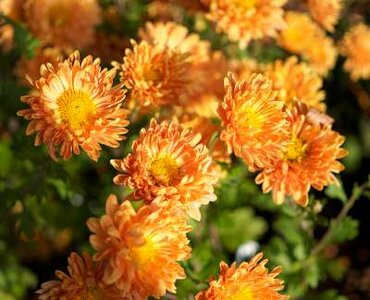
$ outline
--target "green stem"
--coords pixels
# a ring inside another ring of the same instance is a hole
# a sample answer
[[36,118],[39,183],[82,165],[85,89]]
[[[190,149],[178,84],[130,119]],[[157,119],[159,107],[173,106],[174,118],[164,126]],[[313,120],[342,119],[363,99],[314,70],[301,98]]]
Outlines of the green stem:
[[366,189],[370,188],[370,182],[367,182],[358,187],[358,192],[353,192],[347,203],[344,206],[339,214],[336,219],[332,221],[327,231],[321,239],[312,250],[310,257],[315,256],[321,252],[327,245],[330,239],[333,232],[338,225],[346,216],[355,203],[361,196]]

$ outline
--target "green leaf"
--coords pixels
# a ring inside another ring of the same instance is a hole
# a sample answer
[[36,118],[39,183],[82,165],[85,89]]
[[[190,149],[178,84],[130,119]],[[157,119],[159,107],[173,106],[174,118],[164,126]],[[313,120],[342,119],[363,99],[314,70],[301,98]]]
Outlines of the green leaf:
[[348,200],[343,188],[343,186],[341,183],[340,186],[338,186],[333,184],[331,185],[325,189],[325,194],[329,197],[334,199],[338,199],[342,201],[344,204]]
[[13,160],[12,157],[13,157],[9,144],[4,141],[1,141],[0,144],[0,176],[6,176],[9,172]]
[[266,221],[262,218],[258,217],[254,215],[254,211],[250,208],[240,208],[233,211],[229,211],[221,212],[220,216],[214,221],[217,227],[219,232],[221,241],[223,245],[227,250],[231,252],[235,252],[238,246],[249,240],[257,240],[266,232],[267,228]]
[[311,288],[316,288],[318,285],[320,278],[320,270],[317,264],[317,261],[313,259],[309,266],[305,269],[305,278],[308,284]]
[[338,224],[334,228],[330,237],[330,241],[336,243],[340,243],[345,241],[354,239],[358,234],[359,230],[359,221],[351,218],[352,217],[347,216]]

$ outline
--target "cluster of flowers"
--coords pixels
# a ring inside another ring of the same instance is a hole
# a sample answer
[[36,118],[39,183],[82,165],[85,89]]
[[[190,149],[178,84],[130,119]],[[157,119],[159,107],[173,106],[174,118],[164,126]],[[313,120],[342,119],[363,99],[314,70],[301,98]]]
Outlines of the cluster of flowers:
[[[192,229],[187,224],[188,216],[200,220],[200,206],[216,199],[213,187],[218,178],[212,164],[212,158],[206,146],[200,142],[201,135],[183,127],[176,121],[159,123],[153,118],[148,129],[143,129],[132,147],[132,153],[123,159],[112,160],[111,164],[120,172],[114,179],[115,183],[130,186],[134,191],[132,198],[144,200],[142,205],[136,212],[128,200],[120,204],[113,194],[106,201],[106,214],[99,219],[91,219],[86,223],[92,233],[90,241],[96,252],[94,260],[86,253],[81,257],[73,253],[69,260],[69,275],[57,270],[56,275],[60,280],[45,282],[39,291],[40,299],[74,299],[80,297],[88,299],[144,299],[149,296],[160,297],[168,291],[175,292],[175,281],[186,276],[178,261],[189,259],[191,250],[186,234]],[[41,78],[30,82],[34,89],[30,94],[22,98],[31,108],[19,111],[20,115],[30,120],[27,130],[28,135],[37,132],[35,144],[47,143],[50,156],[57,159],[56,149],[67,160],[74,154],[79,154],[81,148],[93,159],[98,159],[101,143],[116,148],[126,132],[128,110],[121,108],[125,93],[122,84],[112,85],[116,70],[100,69],[99,59],[93,60],[90,55],[81,61],[78,52],[74,52],[68,59],[53,66],[49,64],[41,66]],[[248,263],[228,268],[225,263],[221,263],[220,279],[212,281],[210,289],[199,294],[198,299],[212,299],[217,295],[221,297],[226,296],[264,295],[276,299],[285,299],[279,292],[283,287],[283,281],[274,278],[281,272],[277,267],[270,274],[264,266],[267,260],[257,263],[263,257],[260,253]],[[235,282],[233,278],[243,278],[242,282]],[[131,55],[128,50],[125,58]]]
[[[282,47],[304,58],[307,64],[294,56],[267,64],[260,64],[251,59],[229,60],[219,51],[212,50],[209,41],[202,40],[198,34],[189,33],[186,27],[173,22],[148,22],[139,32],[139,40],[131,42],[131,48],[125,50],[123,61],[114,63],[110,70],[101,67],[101,61],[88,56],[81,60],[78,52],[74,52],[65,60],[59,59],[72,48],[89,49],[96,34],[93,27],[100,22],[101,12],[96,0],[77,2],[70,0],[27,0],[23,6],[18,0],[1,2],[0,11],[19,20],[25,19],[31,31],[40,39],[42,46],[33,61],[29,61],[18,70],[30,74],[27,81],[33,90],[21,100],[30,107],[17,113],[28,120],[27,135],[36,133],[35,145],[46,144],[50,156],[55,160],[60,156],[67,160],[83,151],[93,160],[98,160],[102,145],[117,147],[125,138],[128,124],[143,114],[156,114],[147,129],[142,129],[138,138],[134,141],[131,154],[124,158],[111,160],[111,164],[119,173],[114,179],[115,184],[130,187],[134,192],[121,204],[113,194],[106,200],[106,214],[99,219],[91,219],[86,223],[92,233],[90,241],[96,252],[94,256],[70,254],[68,274],[57,271],[58,280],[44,283],[38,293],[41,299],[143,299],[149,296],[162,297],[167,291],[175,292],[175,281],[185,277],[185,272],[178,262],[190,258],[188,217],[201,220],[200,207],[216,200],[214,187],[225,172],[219,163],[230,163],[230,152],[241,158],[252,172],[258,172],[256,181],[266,193],[272,191],[273,199],[280,205],[288,195],[301,205],[307,205],[310,187],[320,190],[332,183],[339,184],[333,173],[339,173],[344,167],[337,161],[347,153],[341,146],[345,139],[332,129],[333,120],[325,114],[325,93],[322,89],[323,76],[334,66],[337,51],[332,40],[321,27],[332,32],[340,12],[342,2],[334,0],[325,3],[309,0],[307,8],[318,25],[305,13],[285,12],[282,8],[286,1],[258,0],[216,0],[178,1],[192,9],[201,10],[209,20],[215,22],[216,29],[244,47],[253,39],[275,38]],[[276,268],[270,273],[264,266],[266,262],[259,253],[248,263],[228,266],[221,262],[219,279],[211,280],[209,289],[196,295],[196,299],[286,299],[279,292],[283,287],[283,282],[275,278],[282,269]],[[360,23],[347,33],[340,44],[341,52],[349,57],[344,65],[354,79],[370,77],[369,41],[370,29]],[[142,204],[136,211],[128,199],[142,200]],[[5,39],[6,27],[1,27],[1,44]],[[118,71],[121,83],[113,84]],[[166,7],[173,4],[154,1]]]

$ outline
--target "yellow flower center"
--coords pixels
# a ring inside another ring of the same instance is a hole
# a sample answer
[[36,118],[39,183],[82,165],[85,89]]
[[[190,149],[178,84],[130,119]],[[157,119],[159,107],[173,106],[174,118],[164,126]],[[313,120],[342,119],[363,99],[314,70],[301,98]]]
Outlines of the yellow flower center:
[[53,26],[57,27],[62,26],[68,22],[70,18],[71,14],[71,12],[66,6],[61,4],[62,3],[56,3],[49,8],[48,13],[49,20],[52,25]]
[[150,81],[154,83],[156,85],[162,81],[162,73],[160,69],[159,68],[155,68],[151,67],[153,68],[144,68],[143,70],[143,74],[142,74],[145,81],[149,82]]
[[248,287],[244,287],[239,290],[234,294],[228,297],[229,300],[253,300],[253,296],[251,291]]
[[262,127],[264,123],[264,119],[260,112],[259,113],[255,107],[248,106],[239,113],[239,117],[238,117],[242,125],[242,126],[255,129],[258,129]]
[[302,159],[304,157],[306,149],[306,145],[298,138],[295,136],[293,136],[288,144],[288,146],[287,150],[284,155],[284,158],[287,160],[294,161],[298,161]]
[[254,7],[255,7],[256,3],[257,0],[234,0],[236,4],[243,7],[248,9]]
[[90,95],[84,91],[69,89],[67,89],[60,95],[56,101],[58,108],[59,113],[63,123],[68,123],[73,130],[78,130],[87,123],[88,123],[95,111],[95,106]]
[[178,176],[179,172],[179,166],[175,160],[170,155],[166,154],[160,154],[152,160],[149,169],[149,173],[153,178],[156,182],[162,185],[168,186],[173,184]]
[[153,241],[149,238],[146,238],[144,244],[140,246],[131,248],[130,255],[136,266],[140,267],[144,266],[156,258],[156,253],[157,251],[156,246]]

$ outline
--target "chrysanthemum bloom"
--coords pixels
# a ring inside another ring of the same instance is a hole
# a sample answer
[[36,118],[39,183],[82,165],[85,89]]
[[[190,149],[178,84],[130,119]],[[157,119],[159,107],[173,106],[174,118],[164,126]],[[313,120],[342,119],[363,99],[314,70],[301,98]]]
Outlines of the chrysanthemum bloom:
[[89,45],[93,43],[94,39],[95,26],[99,24],[101,19],[101,14],[100,7],[97,0],[86,0],[82,1],[68,0],[26,0],[25,10],[27,22],[33,34],[44,43],[53,45],[69,51],[75,49],[86,49]]
[[125,54],[124,61],[122,65],[115,64],[116,68],[121,68],[120,78],[127,88],[131,89],[131,97],[141,105],[146,106],[152,105],[153,106],[173,104],[179,101],[180,96],[187,92],[188,77],[190,65],[186,61],[187,55],[157,46],[153,46],[144,41],[138,44],[132,40],[133,49],[126,49]]
[[165,22],[167,23],[159,22],[155,23],[147,22],[144,28],[139,30],[139,36],[145,41],[152,45],[156,45],[188,55],[188,61],[192,63],[207,60],[210,52],[210,45],[209,41],[202,41],[197,33],[189,33],[188,29],[184,26],[173,22]]
[[340,50],[341,54],[347,57],[345,62],[344,67],[350,73],[352,80],[365,79],[370,79],[370,27],[361,23],[354,26],[345,34],[343,39],[340,44]]
[[259,261],[263,258],[263,253],[258,253],[248,262],[243,262],[238,266],[234,262],[230,267],[224,262],[220,262],[220,271],[218,280],[212,279],[209,284],[210,286],[208,289],[197,294],[195,298],[197,300],[239,300],[260,299],[279,300],[288,299],[288,296],[280,294],[280,291],[284,289],[284,281],[276,278],[282,271],[281,267],[276,267],[270,272],[264,265],[269,261],[266,259]]
[[298,100],[308,105],[308,106],[316,108],[321,111],[325,111],[325,104],[322,102],[325,97],[325,93],[322,89],[323,80],[312,68],[305,63],[299,63],[297,57],[293,56],[284,61],[277,60],[273,63],[268,65],[264,74],[271,79],[274,87],[279,93],[279,98],[284,101],[287,106],[291,107],[296,100]]
[[146,299],[149,295],[158,298],[164,295],[167,291],[176,293],[175,280],[185,278],[185,272],[177,262],[189,258],[191,250],[186,234],[192,228],[186,224],[187,218],[185,214],[174,205],[159,206],[154,203],[142,206],[135,212],[130,202],[126,201],[119,205],[115,196],[110,195],[106,203],[106,215],[98,219],[89,219],[86,224],[93,233],[90,237],[91,245],[98,251],[93,258],[98,261],[105,261],[107,264],[104,271],[103,280],[108,284],[113,284],[124,293],[124,299]]
[[261,39],[265,37],[276,37],[278,31],[284,28],[285,24],[283,17],[284,12],[282,7],[286,2],[286,0],[212,0],[210,6],[210,11],[208,17],[210,20],[216,22],[216,27],[217,31],[226,33],[231,41],[237,41],[241,47],[245,47],[251,39]]
[[334,44],[333,39],[327,36],[323,35],[317,37],[316,40],[312,41],[315,45],[320,45],[320,47],[309,47],[304,51],[303,56],[310,66],[312,68],[321,76],[326,76],[328,73],[335,65],[337,57],[337,49]]
[[124,140],[124,135],[127,131],[127,111],[121,108],[122,103],[125,97],[125,90],[122,89],[122,85],[112,86],[116,71],[114,70],[101,69],[99,59],[94,60],[90,55],[80,62],[80,56],[78,52],[74,52],[69,58],[55,67],[50,64],[42,65],[41,70],[41,78],[34,81],[30,79],[30,83],[35,89],[30,95],[24,96],[20,99],[29,105],[30,109],[20,110],[17,114],[30,121],[26,131],[27,136],[36,132],[35,146],[45,143],[52,158],[56,160],[56,152],[59,148],[60,155],[67,160],[74,154],[79,155],[80,147],[94,160],[98,160],[102,144],[112,147],[119,147],[119,141]]
[[40,76],[40,67],[44,64],[50,63],[53,67],[57,67],[59,62],[64,59],[64,55],[59,48],[51,47],[47,47],[45,48],[38,48],[36,51],[35,56],[30,59],[23,55],[18,62],[15,69],[15,73],[17,76],[20,83],[24,85],[29,85],[30,83],[27,78],[34,80],[38,79]]
[[334,32],[334,27],[337,23],[343,6],[343,0],[328,0],[324,1],[318,0],[308,0],[308,5],[309,11],[314,20],[318,22],[321,26],[330,32]]
[[[279,37],[278,42],[283,48],[293,53],[299,54],[305,58],[313,69],[319,74],[323,76],[327,74],[329,70],[333,68],[336,61],[337,53],[336,49],[331,38],[327,37],[325,33],[307,14],[303,13],[290,11],[285,14],[286,28],[281,33]],[[312,45],[320,45],[320,47],[315,47]]]
[[189,112],[193,112],[198,109],[199,103],[210,102],[212,104],[218,101],[211,98],[223,97],[223,86],[222,84],[227,68],[226,60],[220,51],[212,52],[209,41],[201,40],[199,35],[195,33],[189,33],[187,27],[171,22],[164,23],[159,22],[155,23],[147,23],[144,29],[140,30],[140,35],[142,39],[153,45],[161,47],[187,55],[187,61],[190,65],[188,83],[185,92],[178,103],[185,109],[189,109]]
[[217,199],[213,187],[217,180],[211,169],[212,159],[206,146],[200,143],[201,135],[192,133],[175,122],[169,124],[165,121],[159,124],[153,119],[148,129],[142,129],[139,138],[133,142],[132,153],[125,158],[111,160],[111,164],[121,173],[114,178],[114,182],[119,185],[127,185],[134,190],[133,196],[137,199],[142,199],[148,203],[154,200],[161,202],[174,201],[179,201],[189,216],[199,221],[200,217],[199,207]]
[[278,43],[285,49],[293,53],[300,54],[308,48],[313,46],[312,42],[320,31],[320,28],[313,21],[308,14],[299,12],[289,11],[285,13],[284,20],[285,18],[286,26],[281,32],[279,36]]
[[287,139],[288,127],[283,110],[284,102],[277,98],[277,92],[273,90],[272,82],[261,74],[252,74],[248,80],[243,80],[237,81],[230,72],[225,79],[225,86],[226,94],[224,99],[218,109],[219,117],[221,118],[223,130],[221,134],[221,140],[225,141],[228,148],[229,152],[233,151],[235,155],[244,159],[251,171],[268,166],[271,166],[280,155],[280,151]]
[[103,299],[114,300],[123,299],[122,294],[114,285],[109,285],[103,282],[103,277],[106,265],[105,262],[99,262],[94,264],[91,257],[87,253],[83,253],[82,257],[75,253],[72,253],[68,259],[68,275],[61,271],[56,271],[55,274],[58,280],[49,281],[42,284],[40,290],[36,291],[40,300],[82,299],[89,300]]
[[316,120],[312,124],[312,119],[308,117],[308,110],[306,106],[302,104],[298,104],[291,109],[287,111],[290,131],[290,140],[286,148],[282,151],[280,160],[276,162],[275,167],[268,169],[264,169],[256,178],[257,184],[262,184],[262,188],[265,193],[272,191],[274,201],[278,204],[283,203],[286,195],[291,196],[295,202],[303,206],[308,205],[308,193],[311,187],[321,191],[326,186],[333,183],[338,185],[339,183],[333,173],[338,173],[344,169],[344,166],[337,160],[346,156],[347,151],[340,147],[344,141],[344,137],[332,130],[331,124],[326,125],[321,123]]

